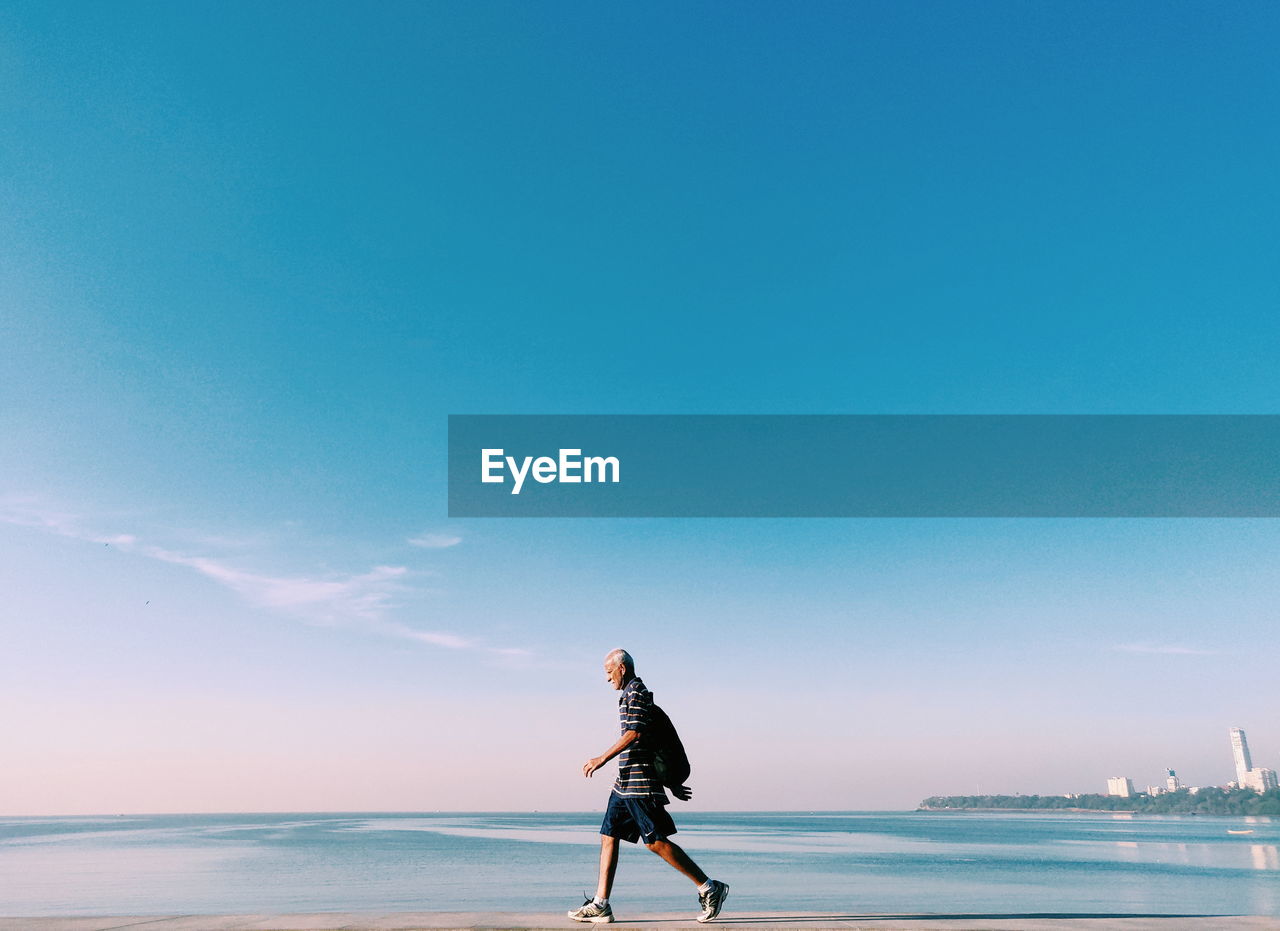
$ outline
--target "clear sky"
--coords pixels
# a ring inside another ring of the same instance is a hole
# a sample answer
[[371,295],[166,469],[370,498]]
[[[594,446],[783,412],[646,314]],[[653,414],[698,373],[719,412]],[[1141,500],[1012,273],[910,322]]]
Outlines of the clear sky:
[[1280,413],[1280,109],[1279,8],[1270,3],[62,4],[15,3],[0,9],[0,626],[7,663],[0,685],[0,814],[284,810],[599,809],[608,785],[577,770],[614,739],[617,713],[599,661],[620,644],[680,727],[692,757],[697,808],[909,808],[929,793],[1101,791],[1112,774],[1156,783],[1170,765],[1191,785],[1232,779],[1228,726],[1247,728],[1256,765],[1280,767],[1275,685],[1280,522],[1261,520],[448,520],[444,479],[448,413]]

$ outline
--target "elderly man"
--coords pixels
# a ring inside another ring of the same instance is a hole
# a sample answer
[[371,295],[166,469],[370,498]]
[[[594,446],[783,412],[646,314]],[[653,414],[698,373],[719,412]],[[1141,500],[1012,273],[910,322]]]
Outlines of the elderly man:
[[[619,702],[622,737],[604,753],[585,762],[581,770],[587,778],[615,757],[619,758],[618,770],[601,829],[602,836],[597,895],[576,910],[568,912],[568,917],[581,922],[606,923],[614,920],[609,898],[617,866],[620,839],[634,844],[641,837],[647,847],[690,879],[697,886],[702,910],[696,921],[703,922],[716,918],[727,896],[729,885],[709,878],[683,850],[668,839],[677,830],[665,807],[670,803],[654,768],[654,748],[646,746],[643,738],[651,722],[653,697],[636,674],[632,658],[625,650],[615,649],[604,658],[604,674],[614,689],[623,692]],[[690,791],[684,786],[672,791],[687,801]]]

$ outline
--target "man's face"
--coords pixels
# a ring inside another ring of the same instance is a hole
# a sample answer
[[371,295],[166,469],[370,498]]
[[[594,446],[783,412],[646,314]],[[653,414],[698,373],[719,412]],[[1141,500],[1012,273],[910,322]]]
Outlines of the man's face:
[[615,690],[622,690],[624,682],[625,668],[621,662],[613,661],[606,661],[604,667],[605,674],[608,681]]

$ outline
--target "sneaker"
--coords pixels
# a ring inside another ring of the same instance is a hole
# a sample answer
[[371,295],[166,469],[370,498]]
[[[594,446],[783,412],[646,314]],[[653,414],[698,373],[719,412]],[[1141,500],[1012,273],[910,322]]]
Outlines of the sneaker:
[[717,917],[720,912],[724,902],[727,898],[729,887],[726,883],[711,880],[711,889],[704,893],[699,893],[699,900],[704,911],[695,919],[699,922],[707,922]]
[[607,904],[600,906],[596,904],[593,898],[588,898],[579,909],[567,912],[567,916],[575,921],[595,923],[610,923],[614,921],[611,905]]

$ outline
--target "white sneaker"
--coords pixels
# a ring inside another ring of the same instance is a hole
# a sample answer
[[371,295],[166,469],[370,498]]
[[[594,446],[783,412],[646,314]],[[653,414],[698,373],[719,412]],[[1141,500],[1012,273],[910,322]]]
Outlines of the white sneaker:
[[580,908],[568,912],[567,916],[575,921],[595,923],[610,923],[614,921],[614,916],[610,905],[606,903],[602,906],[596,904],[593,898],[588,898]]
[[724,902],[727,898],[729,887],[726,883],[712,880],[710,889],[705,893],[699,893],[699,900],[704,911],[695,919],[699,922],[707,922],[717,917],[720,912]]

